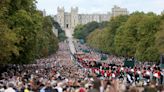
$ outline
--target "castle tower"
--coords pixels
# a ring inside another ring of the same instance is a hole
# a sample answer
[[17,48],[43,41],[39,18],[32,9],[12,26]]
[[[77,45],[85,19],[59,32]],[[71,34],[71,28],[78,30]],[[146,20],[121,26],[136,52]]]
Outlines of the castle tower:
[[46,10],[44,8],[43,12],[43,16],[46,16]]
[[59,6],[57,9],[57,21],[60,25],[62,29],[63,28],[64,30],[65,20],[65,16],[64,15],[65,11],[64,7],[60,8]]
[[78,7],[73,8],[72,6],[71,9],[71,28],[73,29],[77,26],[79,22],[78,19],[79,19],[78,16]]
[[164,10],[160,13],[163,15],[164,15]]
[[122,8],[115,5],[114,6],[112,9],[112,16],[115,17],[121,15],[128,15],[128,12],[126,8]]

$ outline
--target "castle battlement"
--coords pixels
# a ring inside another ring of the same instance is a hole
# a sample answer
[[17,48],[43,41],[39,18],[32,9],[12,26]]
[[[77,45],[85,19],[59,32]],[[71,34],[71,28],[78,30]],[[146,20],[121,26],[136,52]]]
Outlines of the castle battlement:
[[98,22],[109,21],[112,16],[113,16],[126,15],[128,14],[128,12],[126,8],[121,8],[117,6],[114,6],[114,8],[112,8],[112,14],[109,12],[105,14],[100,14],[96,13],[92,14],[79,14],[78,11],[78,7],[71,7],[71,11],[69,12],[65,12],[65,11],[64,7],[58,7],[57,9],[57,13],[54,18],[60,25],[62,28],[63,29],[73,29],[79,24],[88,24],[86,23],[94,21]]

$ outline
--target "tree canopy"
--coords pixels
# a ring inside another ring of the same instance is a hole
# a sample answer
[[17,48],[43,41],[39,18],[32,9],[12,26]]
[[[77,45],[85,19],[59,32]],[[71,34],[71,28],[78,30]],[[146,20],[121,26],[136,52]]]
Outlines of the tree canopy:
[[55,21],[53,17],[49,16],[52,22],[54,27],[58,30],[58,37],[59,41],[63,41],[67,38],[65,34],[64,30],[62,30],[62,29],[58,22]]
[[155,36],[156,38],[155,43],[158,50],[160,54],[164,55],[164,14],[163,16],[162,14],[161,19],[159,30],[156,34]]
[[[164,23],[164,16],[162,15],[160,15],[160,16],[153,13],[148,13],[146,14],[142,12],[135,12],[127,16],[120,16],[111,18],[107,25],[100,29],[97,28],[90,33],[86,38],[87,40],[87,44],[92,47],[108,53],[120,56],[131,57],[136,57],[134,58],[140,61],[150,61],[155,62],[159,61],[159,56],[164,53],[164,33],[163,29]],[[79,29],[79,30],[83,31],[80,29]]]
[[32,63],[37,58],[44,57],[48,55],[56,52],[58,48],[58,40],[54,34],[53,35],[52,29],[53,23],[50,17],[46,16],[43,16],[42,12],[36,9],[36,1],[34,0],[1,0],[0,3],[0,38],[1,36],[0,43],[0,63],[3,64],[7,63],[22,64]]
[[94,21],[92,22],[90,22],[84,25],[79,25],[75,27],[77,28],[75,28],[73,36],[78,39],[84,39],[82,40],[86,41],[86,38],[89,34],[90,33],[96,29],[100,27],[100,25],[103,26],[105,25],[104,21],[103,24],[100,24]]

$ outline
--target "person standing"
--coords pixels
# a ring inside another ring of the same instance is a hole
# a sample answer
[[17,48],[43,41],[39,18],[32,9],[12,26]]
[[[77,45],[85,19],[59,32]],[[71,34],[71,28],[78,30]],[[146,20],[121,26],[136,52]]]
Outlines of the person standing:
[[3,92],[16,92],[14,89],[14,85],[11,83],[9,83],[7,89]]

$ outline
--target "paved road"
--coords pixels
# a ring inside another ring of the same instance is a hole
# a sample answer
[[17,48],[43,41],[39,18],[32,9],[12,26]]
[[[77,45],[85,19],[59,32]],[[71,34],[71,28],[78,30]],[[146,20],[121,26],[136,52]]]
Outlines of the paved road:
[[68,37],[69,46],[72,54],[76,53],[75,47],[73,43],[73,38],[72,33],[73,35],[73,30],[69,29],[65,29],[66,36]]

